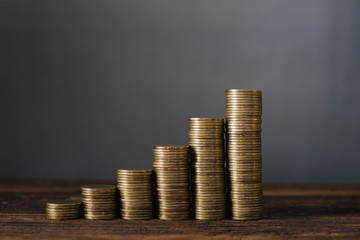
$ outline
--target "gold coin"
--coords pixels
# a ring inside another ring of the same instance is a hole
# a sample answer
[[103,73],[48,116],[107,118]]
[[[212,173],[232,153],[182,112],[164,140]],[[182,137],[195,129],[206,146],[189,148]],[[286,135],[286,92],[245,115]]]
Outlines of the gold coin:
[[227,89],[226,92],[227,96],[229,94],[244,94],[242,93],[251,94],[249,93],[254,94],[261,95],[262,93],[262,91],[261,90],[247,89]]
[[190,147],[186,146],[154,146],[153,149],[156,150],[168,150],[172,151],[177,150],[181,151],[186,150]]
[[262,112],[262,109],[260,108],[246,108],[234,107],[232,108],[227,108],[226,113],[226,118],[231,120],[233,117],[234,119],[238,116],[261,116]]
[[199,139],[205,138],[222,139],[224,136],[224,131],[218,132],[204,132],[196,131],[198,132],[193,131],[189,131],[188,134],[189,139],[196,139],[201,138]]
[[178,162],[180,163],[162,163],[154,162],[153,165],[154,168],[162,168],[160,167],[167,168],[187,168],[188,166],[188,162],[184,163]]
[[85,193],[90,193],[88,194],[95,193],[93,194],[98,193],[115,192],[116,188],[116,186],[112,185],[85,185],[81,187],[82,192]]
[[188,118],[188,121],[193,121],[198,122],[196,121],[205,122],[223,122],[224,119],[222,118],[203,118],[191,117],[193,118]]
[[230,121],[238,119],[238,118],[247,116],[252,117],[261,117],[262,113],[263,112],[257,111],[259,112],[251,111],[244,111],[242,112],[227,113],[226,115],[229,122]]
[[62,199],[58,199],[56,200],[51,200],[47,202],[47,206],[61,207],[76,206],[74,207],[79,206],[83,203],[82,202],[78,200]]
[[243,99],[229,98],[231,99],[226,99],[226,106],[247,106],[262,107],[262,101],[259,99]]
[[233,114],[234,112],[251,111],[258,112],[262,112],[262,105],[258,104],[257,105],[243,104],[227,103],[226,108],[226,113],[229,114]]
[[231,134],[227,133],[228,137],[235,138],[239,138],[239,139],[243,137],[246,138],[261,138],[261,133],[258,131],[247,131],[245,132],[231,132]]

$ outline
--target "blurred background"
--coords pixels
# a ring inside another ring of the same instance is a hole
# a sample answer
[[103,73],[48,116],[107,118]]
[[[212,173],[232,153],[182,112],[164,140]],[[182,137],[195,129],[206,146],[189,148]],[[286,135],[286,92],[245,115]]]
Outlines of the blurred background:
[[359,135],[360,129],[360,1],[354,0],[272,0],[234,1],[200,0],[183,1],[175,0],[110,0],[106,1],[84,0],[0,0],[0,42],[1,112],[0,121],[1,157],[0,178],[114,179],[118,168],[152,168],[152,146],[163,144],[187,144],[187,117],[225,117],[225,90],[229,88],[263,89],[263,182],[360,183]]

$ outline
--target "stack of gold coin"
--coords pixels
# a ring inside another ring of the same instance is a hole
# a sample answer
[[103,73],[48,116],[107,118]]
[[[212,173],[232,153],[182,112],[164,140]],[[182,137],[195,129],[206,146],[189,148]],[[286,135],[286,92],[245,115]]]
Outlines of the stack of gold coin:
[[224,122],[223,118],[189,118],[189,145],[191,148],[191,163],[192,181],[193,203],[193,211],[195,219],[204,220],[213,220],[224,219],[226,215],[226,194],[225,190],[224,151]]
[[261,141],[262,92],[259,90],[231,89],[226,91],[227,150],[229,175],[230,181],[230,197],[232,205],[232,218],[236,220],[249,220],[262,218],[263,207],[262,182],[262,164]]
[[46,207],[47,213],[47,217],[48,219],[57,220],[67,220],[76,219],[80,218],[82,210],[82,202],[77,200],[71,200],[65,199],[63,200],[54,200],[47,202]]
[[112,185],[86,185],[81,187],[84,206],[84,215],[86,219],[101,220],[107,220],[116,218],[116,211],[117,207],[116,200],[116,186]]
[[156,186],[158,201],[158,218],[164,220],[177,220],[188,219],[190,214],[189,185],[189,170],[188,166],[189,162],[189,146],[156,146],[153,148],[154,156],[154,160],[153,165],[156,177]]
[[123,219],[130,220],[147,220],[153,217],[154,206],[153,202],[154,198],[153,185],[153,170],[133,170],[117,169],[118,181],[118,188],[120,193],[121,205],[121,214]]

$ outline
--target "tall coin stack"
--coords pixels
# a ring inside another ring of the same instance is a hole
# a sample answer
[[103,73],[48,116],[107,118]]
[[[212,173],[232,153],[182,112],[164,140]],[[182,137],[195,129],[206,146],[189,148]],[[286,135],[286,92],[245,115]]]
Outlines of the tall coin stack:
[[158,218],[164,220],[179,220],[188,219],[190,214],[189,191],[189,171],[188,167],[189,161],[189,146],[156,146],[153,148],[154,156],[153,167],[154,167],[156,178],[156,185],[158,200]]
[[131,170],[117,169],[118,181],[118,188],[120,193],[121,205],[121,211],[122,219],[131,220],[147,220],[153,217],[154,204],[153,203],[154,194],[153,196],[153,170]]
[[263,207],[262,174],[261,132],[262,100],[262,92],[259,90],[231,89],[226,91],[226,110],[227,132],[227,148],[228,164],[230,183],[230,197],[232,204],[232,218],[236,220],[250,220],[262,218]]
[[80,217],[82,210],[82,202],[77,200],[71,200],[66,199],[62,200],[54,200],[47,202],[46,207],[47,213],[47,217],[48,219],[57,220],[67,220],[76,219],[80,218]]
[[195,219],[204,220],[213,220],[224,219],[226,214],[225,174],[224,169],[224,122],[223,118],[189,118],[189,145],[191,148],[191,160],[192,182],[193,202],[194,208],[193,210]]
[[86,219],[108,220],[116,218],[116,210],[117,206],[116,201],[116,186],[110,185],[86,185],[81,187],[84,206],[84,215]]

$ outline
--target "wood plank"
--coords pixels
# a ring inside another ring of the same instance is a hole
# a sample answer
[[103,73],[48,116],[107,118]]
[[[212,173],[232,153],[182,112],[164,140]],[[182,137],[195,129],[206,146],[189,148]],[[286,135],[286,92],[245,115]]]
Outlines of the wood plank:
[[360,238],[360,186],[350,185],[314,185],[292,184],[264,184],[264,219],[257,221],[235,221],[231,220],[213,221],[199,221],[195,220],[175,221],[163,221],[155,219],[148,221],[128,221],[120,219],[105,221],[94,221],[82,219],[69,221],[51,221],[46,219],[45,208],[46,201],[57,198],[64,198],[81,199],[80,188],[83,184],[100,183],[114,184],[114,181],[65,181],[59,180],[55,181],[33,180],[0,180],[0,239],[7,239],[157,239],[239,239],[270,239],[313,238],[321,239]]

